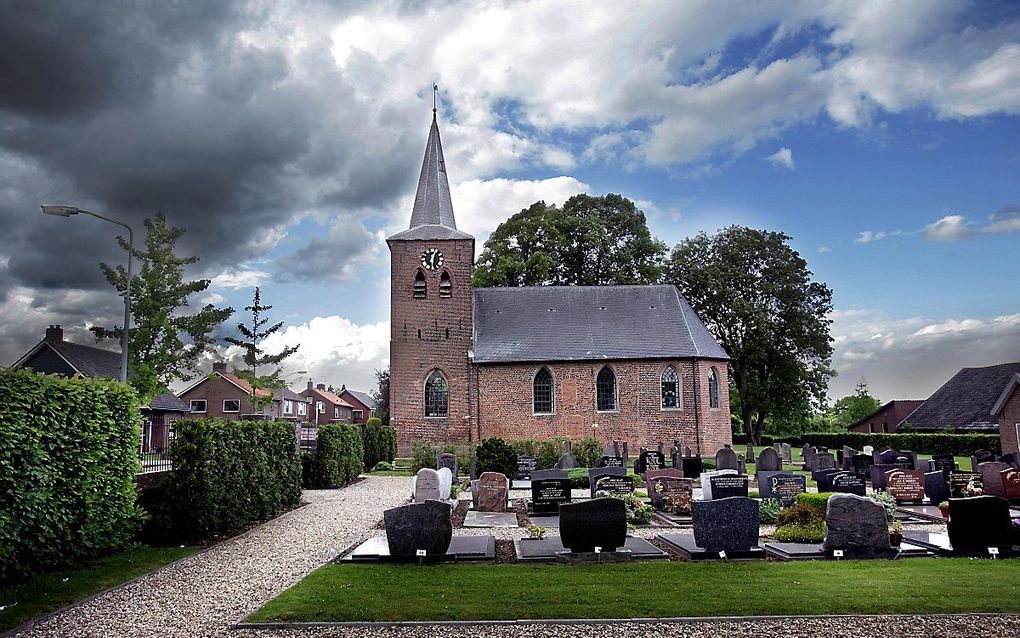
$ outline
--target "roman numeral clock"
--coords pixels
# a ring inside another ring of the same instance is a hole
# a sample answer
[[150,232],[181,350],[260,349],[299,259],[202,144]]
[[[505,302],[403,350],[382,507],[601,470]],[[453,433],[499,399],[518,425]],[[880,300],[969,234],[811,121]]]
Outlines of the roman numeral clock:
[[435,270],[442,267],[444,262],[444,258],[442,253],[439,249],[433,248],[423,251],[421,258],[421,263],[424,268],[431,270]]

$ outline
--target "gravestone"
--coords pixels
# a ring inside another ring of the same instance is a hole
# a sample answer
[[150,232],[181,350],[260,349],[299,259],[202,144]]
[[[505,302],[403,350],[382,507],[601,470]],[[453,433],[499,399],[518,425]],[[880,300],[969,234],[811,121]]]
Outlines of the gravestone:
[[476,510],[478,509],[479,489],[480,480],[475,479],[470,481],[470,486],[472,497],[472,508]]
[[458,476],[458,460],[455,454],[449,453],[443,453],[436,456],[436,469],[439,470],[445,467],[451,470],[452,477]]
[[505,475],[495,472],[484,472],[479,479],[478,510],[484,512],[506,512],[509,489],[509,482]]
[[853,468],[853,459],[857,454],[857,449],[847,446],[843,446],[842,451],[842,457],[843,455],[841,466],[843,469],[850,470]]
[[1020,469],[1010,467],[1000,472],[1000,478],[1003,485],[1004,497],[1012,503],[1020,502]]
[[817,453],[814,457],[813,471],[835,469],[837,466],[835,458],[831,454],[827,453]]
[[717,452],[715,456],[716,470],[738,470],[739,466],[736,453],[730,447],[724,447]]
[[618,456],[619,454],[618,442],[614,440],[611,444],[604,446],[603,451],[603,456]]
[[870,468],[872,464],[872,457],[869,455],[862,453],[851,458],[851,471],[865,481],[870,480]]
[[866,445],[862,447],[862,454],[866,455],[870,457],[873,457],[874,451],[874,447],[870,445]]
[[725,475],[710,477],[712,500],[724,499],[734,497],[747,497],[748,491],[749,478],[745,475],[731,476]]
[[447,467],[443,467],[438,470],[438,474],[440,483],[439,491],[440,493],[440,500],[446,500],[450,499],[452,489],[453,475],[451,470]]
[[414,497],[415,503],[423,503],[428,500],[444,500],[441,494],[441,485],[439,472],[430,468],[423,468],[418,471],[415,479],[414,490]]
[[649,471],[662,469],[665,468],[665,461],[664,456],[661,452],[655,451],[643,451],[639,456],[635,462],[634,469],[636,474],[643,474]]
[[384,523],[389,554],[393,556],[415,556],[418,550],[425,550],[428,555],[444,555],[449,548],[452,537],[451,504],[436,500],[429,500],[424,502],[404,505],[384,511]]
[[532,481],[546,479],[569,479],[568,475],[565,470],[553,468],[554,469],[538,470],[533,471],[531,477]]
[[780,475],[792,475],[786,471],[767,471],[765,472],[757,472],[756,475],[759,491],[759,496],[763,499],[770,498],[770,481],[773,476]]
[[470,459],[469,470],[469,477],[472,481],[477,479],[477,473],[476,469],[477,461],[477,457],[473,454]]
[[781,454],[783,462],[792,462],[792,446],[788,444],[784,443],[781,446]]
[[621,495],[630,494],[634,492],[634,479],[630,476],[605,475],[598,478],[595,481],[593,497],[600,492],[610,495]]
[[557,514],[561,503],[569,503],[571,499],[571,490],[569,478],[551,478],[537,479],[533,477],[531,483],[532,501],[534,514]]
[[710,552],[743,552],[757,546],[760,520],[758,504],[756,500],[745,497],[730,497],[711,501],[698,501],[692,503],[692,515],[695,541],[698,547]]
[[592,468],[588,469],[590,494],[591,498],[595,498],[597,480],[603,477],[608,476],[626,477],[628,473],[625,467],[604,467],[602,468]]
[[986,555],[988,547],[998,547],[1002,551],[1010,547],[1013,539],[1012,523],[1009,512],[1008,501],[999,497],[984,495],[970,498],[950,498],[949,503],[949,519],[947,524],[949,539],[954,552],[975,553]]
[[629,453],[628,442],[624,441],[622,444],[622,455],[624,459],[624,467],[630,467],[630,460]]
[[866,482],[852,472],[843,471],[832,475],[828,477],[829,487],[829,491],[837,493],[843,493],[856,495],[862,497],[866,495]]
[[627,530],[626,506],[622,500],[614,498],[599,498],[594,500],[560,504],[559,511],[561,543],[572,552],[594,552],[596,546],[605,551],[613,551],[625,545]]
[[828,469],[818,470],[811,473],[812,479],[816,482],[818,491],[821,492],[825,492],[832,491],[829,481],[830,477],[838,473],[842,472],[842,470],[835,468],[830,468]]
[[851,553],[847,558],[861,558],[873,556],[886,555],[892,552],[885,507],[872,499],[852,494],[834,494],[828,498],[825,518],[826,530],[823,546],[826,551],[841,550]]
[[555,469],[570,469],[578,467],[578,463],[575,457],[568,451],[561,456],[555,465]]
[[652,505],[658,507],[661,503],[662,496],[658,491],[658,485],[655,480],[664,477],[679,479],[683,478],[682,472],[678,469],[669,469],[651,470],[645,473],[642,477],[646,486],[647,493]]
[[908,469],[894,469],[886,472],[885,479],[886,489],[895,499],[897,503],[921,503],[925,497],[924,484],[924,473],[918,470]]
[[704,470],[703,461],[701,456],[695,456],[687,455],[681,458],[680,468],[685,477],[694,477],[699,476]]
[[1020,469],[1020,452],[1013,452],[1006,454],[999,457],[999,461],[1007,464],[1016,469]]
[[977,472],[980,464],[987,462],[994,462],[996,459],[993,453],[984,449],[980,449],[971,454],[971,463],[972,471]]
[[530,480],[533,472],[537,469],[537,465],[538,461],[536,457],[530,456],[519,456],[517,468],[515,475],[515,480]]
[[757,473],[769,471],[782,471],[782,459],[773,447],[769,447],[762,450],[757,459],[755,468]]
[[941,471],[945,476],[947,480],[950,473],[956,470],[955,458],[952,456],[940,455],[938,456],[933,456],[932,461],[933,470]]
[[992,496],[1005,497],[1005,491],[1002,483],[1001,472],[1009,467],[1007,464],[995,461],[978,464],[977,469],[981,476],[983,488],[983,493]]
[[973,488],[982,489],[982,483],[981,476],[979,473],[967,472],[951,472],[949,479],[949,484],[950,498],[964,498],[971,495],[966,493],[967,488]]
[[705,472],[700,473],[700,481],[703,494],[703,500],[712,500],[711,482],[710,479],[715,476],[720,476],[729,475],[736,476],[738,472],[734,469]]
[[869,467],[871,481],[873,489],[886,489],[886,473],[891,470],[898,469],[911,469],[907,463],[897,463],[895,464],[874,464]]
[[941,471],[933,471],[924,474],[924,490],[929,500],[933,505],[937,505],[949,499],[949,490],[946,475]]
[[607,456],[600,457],[596,462],[596,467],[617,467],[624,468],[624,458],[621,456]]
[[814,469],[814,458],[816,451],[814,447],[807,443],[802,449],[802,458],[805,469],[812,470]]
[[658,499],[652,500],[653,506],[662,509],[666,504],[667,500],[672,501],[672,505],[682,513],[690,512],[690,504],[693,494],[693,479],[678,478],[674,476],[660,476],[650,480],[648,484],[648,490],[650,497],[654,491]]
[[796,504],[797,495],[806,492],[806,477],[799,475],[777,475],[770,478],[770,497],[778,501],[783,508]]

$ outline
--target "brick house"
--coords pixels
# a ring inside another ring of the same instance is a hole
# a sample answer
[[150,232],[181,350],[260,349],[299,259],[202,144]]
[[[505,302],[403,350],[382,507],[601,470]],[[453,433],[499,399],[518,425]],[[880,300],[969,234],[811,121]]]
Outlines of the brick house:
[[311,413],[308,419],[310,425],[314,426],[337,422],[346,423],[352,423],[353,406],[335,393],[333,387],[321,383],[315,384],[309,378],[307,388],[299,394],[310,401],[309,409]]
[[1006,385],[992,409],[992,415],[996,417],[1001,443],[1001,451],[1004,455],[1013,452],[1020,452],[1020,373],[1018,371]]
[[865,433],[891,433],[896,431],[897,425],[922,404],[924,400],[894,400],[888,402],[880,407],[873,413],[847,426],[849,431]]
[[358,424],[365,424],[370,417],[374,416],[375,402],[369,393],[347,389],[344,384],[337,395],[352,406],[352,422]]
[[257,389],[257,397],[273,397],[273,402],[257,411],[251,400],[252,387],[246,380],[227,372],[226,362],[218,362],[213,364],[212,374],[199,380],[178,394],[178,398],[189,407],[189,415],[195,418],[203,417],[233,419],[260,417],[271,418],[283,418],[281,398],[268,389]]
[[[61,326],[53,324],[46,329],[44,338],[13,364],[11,368],[27,368],[41,373],[98,378],[120,379],[121,371],[121,353],[91,346],[87,346],[66,341]],[[144,453],[161,452],[167,448],[172,437],[173,422],[187,415],[189,407],[172,394],[165,394],[156,397],[140,409],[143,419],[140,451]]]
[[897,431],[903,431],[906,423],[910,425],[910,431],[921,432],[938,432],[948,429],[962,433],[999,433],[999,424],[994,414],[994,407],[1006,388],[1020,371],[1020,361],[990,366],[963,368],[937,390],[916,409],[905,417],[897,426]]
[[386,239],[391,253],[391,420],[397,429],[400,449],[407,449],[414,440],[467,443],[493,436],[515,439],[563,436],[578,439],[595,434],[601,441],[628,440],[633,448],[680,439],[698,453],[712,454],[731,440],[727,369],[728,357],[674,286],[652,286],[472,288],[471,280],[475,251],[474,237],[456,228],[438,126],[433,117],[409,228]]

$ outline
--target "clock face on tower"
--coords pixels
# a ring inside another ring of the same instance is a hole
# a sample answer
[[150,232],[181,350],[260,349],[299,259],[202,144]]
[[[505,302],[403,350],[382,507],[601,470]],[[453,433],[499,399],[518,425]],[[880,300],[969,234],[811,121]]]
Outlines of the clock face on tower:
[[442,252],[435,248],[431,248],[424,251],[421,258],[421,262],[422,266],[430,270],[435,270],[443,266],[444,260]]

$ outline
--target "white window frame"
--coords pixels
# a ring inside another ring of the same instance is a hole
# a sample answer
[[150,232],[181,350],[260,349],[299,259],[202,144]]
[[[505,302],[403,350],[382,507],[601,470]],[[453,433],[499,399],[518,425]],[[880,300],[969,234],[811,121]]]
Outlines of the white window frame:
[[339,419],[340,417],[340,407],[338,406],[334,406],[334,419]]
[[352,419],[356,421],[360,420],[364,415],[364,411],[362,410],[352,410]]
[[[191,413],[196,413],[203,414],[207,413],[208,403],[206,399],[192,399],[190,401]],[[195,404],[200,402],[203,404],[203,408],[200,410],[195,409]]]
[[[241,406],[241,400],[237,399],[223,399],[222,412],[226,414],[227,413],[239,413]],[[227,410],[227,402],[233,402],[237,404],[237,410]]]
[[293,401],[291,400],[285,400],[283,407],[283,414],[288,415],[292,415],[294,410]]
[[298,416],[307,416],[307,402],[298,402]]
[[323,414],[325,413],[325,403],[322,401],[318,401],[316,404],[316,408],[318,413]]

